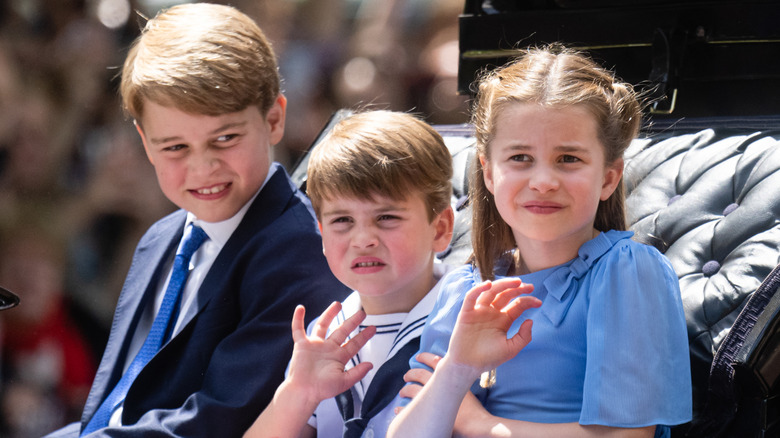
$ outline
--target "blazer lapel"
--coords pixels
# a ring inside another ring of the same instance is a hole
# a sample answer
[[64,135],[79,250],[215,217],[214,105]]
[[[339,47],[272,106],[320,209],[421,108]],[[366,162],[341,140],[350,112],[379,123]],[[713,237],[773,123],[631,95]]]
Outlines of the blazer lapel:
[[198,291],[197,302],[197,311],[188,315],[186,320],[182,321],[181,327],[186,327],[204,308],[214,295],[216,291],[222,289],[218,286],[229,275],[229,271],[234,263],[239,252],[243,249],[247,242],[256,237],[258,229],[262,229],[282,215],[284,210],[294,195],[294,189],[280,164],[274,163],[271,169],[273,174],[251,205],[240,223],[218,255]]
[[82,422],[88,421],[102,401],[113,388],[121,376],[127,359],[127,352],[138,322],[148,299],[154,292],[167,257],[181,238],[186,212],[178,211],[160,221],[153,234],[144,238],[137,248],[117,304],[108,341],[85,407]]

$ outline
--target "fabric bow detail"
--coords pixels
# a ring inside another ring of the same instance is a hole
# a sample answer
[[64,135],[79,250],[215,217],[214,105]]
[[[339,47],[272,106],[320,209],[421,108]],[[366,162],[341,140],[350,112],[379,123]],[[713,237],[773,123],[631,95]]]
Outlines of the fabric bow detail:
[[631,232],[610,231],[598,235],[593,239],[583,244],[578,253],[578,257],[568,264],[551,273],[543,283],[548,294],[540,310],[556,327],[562,323],[578,291],[582,279],[597,261],[613,247],[616,242],[625,238],[629,238],[634,234]]

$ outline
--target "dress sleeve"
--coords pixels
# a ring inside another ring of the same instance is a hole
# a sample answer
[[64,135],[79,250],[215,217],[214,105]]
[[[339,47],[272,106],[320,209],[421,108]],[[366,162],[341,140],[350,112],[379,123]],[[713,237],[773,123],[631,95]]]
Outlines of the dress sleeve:
[[677,276],[666,258],[652,247],[629,241],[609,252],[597,267],[588,286],[589,301],[587,321],[587,357],[580,424],[598,424],[619,427],[639,427],[653,425],[674,425],[690,421],[692,409],[690,367],[686,326]]
[[[473,271],[470,265],[465,265],[448,273],[441,281],[440,293],[434,306],[426,321],[420,340],[420,352],[429,352],[442,357],[446,354],[451,336],[466,293],[473,287],[474,283]],[[432,371],[429,367],[418,362],[415,353],[410,360],[410,368],[422,368]]]

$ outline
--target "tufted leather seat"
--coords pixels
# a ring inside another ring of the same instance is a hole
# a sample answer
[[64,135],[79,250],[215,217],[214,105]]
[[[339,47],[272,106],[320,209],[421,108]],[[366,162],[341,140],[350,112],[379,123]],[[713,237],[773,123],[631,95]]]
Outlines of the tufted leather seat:
[[663,132],[634,142],[626,154],[627,209],[631,226],[638,238],[659,248],[670,260],[679,278],[688,327],[694,388],[694,409],[698,414],[704,407],[713,357],[730,330],[748,298],[780,261],[780,131],[716,128]]

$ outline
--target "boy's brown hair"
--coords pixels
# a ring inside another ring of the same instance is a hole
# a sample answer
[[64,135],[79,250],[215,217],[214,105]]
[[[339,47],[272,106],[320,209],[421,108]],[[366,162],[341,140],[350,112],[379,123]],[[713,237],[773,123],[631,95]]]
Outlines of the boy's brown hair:
[[162,11],[154,18],[148,21],[141,34],[131,46],[123,67],[120,90],[125,110],[138,121],[143,116],[144,102],[151,101],[164,106],[171,106],[188,113],[214,116],[243,110],[255,104],[265,116],[280,92],[280,80],[275,55],[264,34],[253,20],[233,7],[204,3],[178,5]]
[[450,206],[452,193],[452,162],[451,155],[439,133],[425,122],[409,114],[382,110],[354,114],[339,122],[313,150],[308,165],[307,192],[319,217],[322,200],[340,196],[353,197],[357,199],[371,199],[377,195],[397,200],[406,198],[414,189],[422,194],[430,220]]

